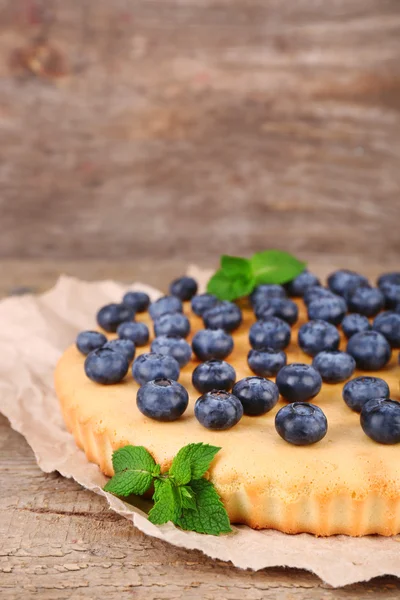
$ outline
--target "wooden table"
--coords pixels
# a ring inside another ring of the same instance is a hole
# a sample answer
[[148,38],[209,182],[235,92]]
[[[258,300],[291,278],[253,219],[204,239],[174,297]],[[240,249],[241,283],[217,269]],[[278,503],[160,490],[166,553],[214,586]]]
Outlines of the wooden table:
[[[275,568],[257,572],[243,571],[204,556],[200,552],[174,548],[161,541],[145,536],[124,519],[109,510],[104,499],[83,489],[77,484],[55,473],[45,474],[40,471],[31,450],[23,438],[11,429],[6,419],[0,416],[0,596],[3,600],[34,598],[42,600],[76,600],[106,598],[110,600],[191,598],[221,600],[274,598],[303,600],[341,598],[352,599],[368,597],[373,593],[375,598],[399,598],[400,580],[392,577],[381,577],[369,583],[354,585],[335,591],[310,573],[300,570]],[[172,276],[185,268],[181,261],[160,264],[149,271],[150,264],[143,260],[140,268],[131,264],[80,262],[53,263],[44,261],[38,262],[0,261],[1,294],[21,285],[33,286],[39,290],[49,287],[61,270],[92,279],[109,276],[128,281],[140,278],[165,288]],[[368,273],[375,275],[380,269],[370,266]],[[322,273],[327,266],[318,264],[315,269]]]

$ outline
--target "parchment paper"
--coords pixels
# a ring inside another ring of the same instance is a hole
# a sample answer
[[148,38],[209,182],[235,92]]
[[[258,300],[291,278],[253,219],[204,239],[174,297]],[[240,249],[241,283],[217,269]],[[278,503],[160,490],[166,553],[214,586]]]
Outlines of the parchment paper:
[[[9,419],[12,427],[24,436],[34,452],[39,466],[45,472],[57,471],[65,477],[72,478],[84,487],[106,497],[111,509],[130,520],[141,531],[175,545],[203,551],[208,556],[231,562],[237,567],[257,570],[265,567],[280,566],[303,568],[313,572],[326,582],[335,587],[366,580],[379,575],[390,574],[400,577],[400,536],[389,538],[374,536],[355,538],[340,536],[317,538],[309,534],[289,535],[270,530],[256,531],[244,526],[235,527],[232,535],[216,537],[181,531],[171,524],[156,526],[149,522],[144,512],[102,491],[106,479],[97,466],[88,462],[83,452],[77,448],[72,436],[65,429],[53,387],[53,371],[58,359],[66,347],[73,342],[80,330],[95,327],[95,311],[105,303],[119,300],[127,289],[145,290],[154,299],[161,295],[159,291],[139,283],[125,286],[112,281],[84,282],[71,277],[61,276],[54,288],[40,296],[11,297],[0,301],[0,409]],[[209,274],[192,266],[189,270],[203,285]]]

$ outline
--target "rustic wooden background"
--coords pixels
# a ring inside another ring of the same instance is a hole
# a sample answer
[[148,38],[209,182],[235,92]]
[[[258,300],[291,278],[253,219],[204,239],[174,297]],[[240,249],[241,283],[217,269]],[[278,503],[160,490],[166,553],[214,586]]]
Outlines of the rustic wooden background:
[[0,188],[0,257],[137,259],[186,256],[191,260],[214,257],[222,252],[246,253],[274,245],[304,255],[320,253],[350,255],[381,261],[399,257],[400,179],[400,4],[399,0],[135,0],[0,0]]

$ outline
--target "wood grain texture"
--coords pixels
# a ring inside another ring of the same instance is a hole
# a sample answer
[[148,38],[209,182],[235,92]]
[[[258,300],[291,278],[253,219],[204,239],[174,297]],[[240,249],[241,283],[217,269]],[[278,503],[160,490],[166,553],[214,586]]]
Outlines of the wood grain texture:
[[[236,569],[228,564],[205,557],[199,552],[176,548],[142,534],[127,521],[109,510],[104,499],[83,489],[77,484],[56,474],[45,474],[41,472],[29,447],[22,437],[11,429],[6,419],[0,415],[0,596],[2,600],[32,599],[49,600],[94,600],[107,598],[111,600],[173,600],[181,598],[199,600],[257,600],[278,598],[284,600],[354,600],[367,597],[389,600],[399,598],[400,580],[392,577],[381,577],[370,582],[333,590],[310,573],[293,569],[266,569],[255,573]],[[41,291],[51,286],[61,269],[89,280],[108,276],[127,281],[141,280],[166,288],[168,282],[186,267],[181,260],[158,263],[152,267],[148,262],[127,263],[75,262],[17,261],[0,261],[0,296],[14,287],[26,285]],[[311,263],[311,268],[323,277],[336,265],[337,257],[332,257],[329,265],[323,261]],[[371,278],[387,268],[388,264],[371,266],[364,272]]]
[[396,0],[262,0],[113,0],[52,0],[0,0],[0,110],[1,142],[0,257],[160,258],[168,256],[199,260],[226,252],[242,254],[274,245],[299,253],[351,254],[367,261],[399,258],[400,177],[400,3]]

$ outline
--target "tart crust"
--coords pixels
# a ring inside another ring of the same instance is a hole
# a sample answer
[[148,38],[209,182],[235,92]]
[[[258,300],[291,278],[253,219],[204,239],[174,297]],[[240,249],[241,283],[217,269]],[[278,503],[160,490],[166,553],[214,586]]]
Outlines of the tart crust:
[[[191,374],[198,361],[193,360],[181,371],[180,382],[189,390],[190,400],[188,409],[179,420],[169,423],[160,423],[145,417],[136,408],[137,385],[129,372],[124,381],[113,386],[101,386],[88,379],[83,368],[85,357],[72,345],[59,360],[55,373],[55,387],[66,425],[91,462],[98,464],[105,474],[111,476],[113,472],[111,459],[113,451],[126,444],[144,445],[165,470],[169,467],[174,456],[182,446],[192,442],[205,442],[221,447],[209,474],[227,510],[232,523],[243,523],[255,529],[272,528],[287,533],[309,532],[321,536],[340,534],[359,536],[370,534],[392,535],[400,533],[400,445],[386,446],[375,443],[364,434],[359,423],[359,415],[350,410],[342,399],[342,384],[323,384],[321,392],[312,401],[324,411],[328,420],[328,432],[325,438],[315,445],[303,447],[292,446],[280,438],[274,429],[274,418],[278,409],[286,403],[281,399],[273,410],[260,417],[243,417],[239,424],[227,431],[215,432],[203,428],[194,417],[193,408],[198,394],[191,384]],[[235,348],[228,360],[236,370],[238,379],[251,375],[246,359],[249,348],[248,331],[254,319],[251,310],[244,308],[242,325],[234,334]],[[376,373],[367,373],[385,379],[390,386],[392,398],[399,400],[399,369],[395,355],[388,367]],[[292,341],[287,350],[289,362],[312,362],[297,346],[297,329],[305,320],[304,308],[299,302],[300,320],[292,329]],[[202,321],[187,310],[193,333],[202,327]],[[151,324],[149,316],[138,314],[137,319]],[[144,346],[136,353],[149,352],[149,346]],[[345,349],[345,340],[341,341],[341,348]]]

